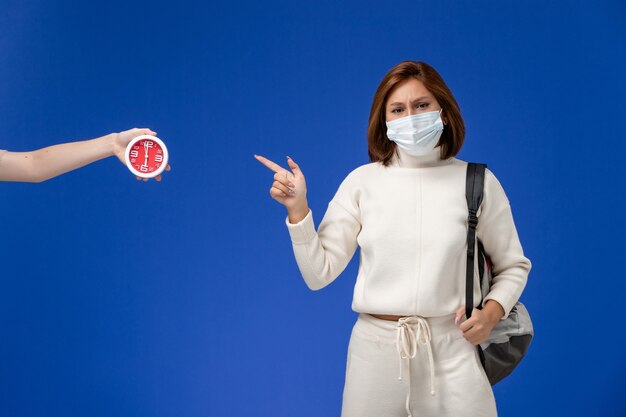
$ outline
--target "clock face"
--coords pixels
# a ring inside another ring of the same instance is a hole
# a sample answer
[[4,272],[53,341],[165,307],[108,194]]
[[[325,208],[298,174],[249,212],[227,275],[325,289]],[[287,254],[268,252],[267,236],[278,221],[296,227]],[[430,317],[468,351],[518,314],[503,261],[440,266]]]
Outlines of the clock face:
[[143,178],[151,178],[156,176],[163,172],[168,162],[168,152],[166,146],[159,138],[149,135],[142,135],[133,139],[128,145],[126,149],[126,165],[133,174]]

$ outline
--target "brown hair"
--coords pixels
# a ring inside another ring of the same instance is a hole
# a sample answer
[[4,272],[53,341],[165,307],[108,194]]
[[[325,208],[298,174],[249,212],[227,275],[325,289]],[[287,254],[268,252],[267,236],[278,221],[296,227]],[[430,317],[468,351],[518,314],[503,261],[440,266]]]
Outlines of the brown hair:
[[368,141],[368,154],[372,162],[380,161],[387,167],[396,150],[396,143],[388,139],[386,133],[386,113],[385,108],[389,95],[398,84],[413,77],[421,81],[424,85],[433,95],[442,108],[442,116],[445,126],[438,144],[441,148],[441,159],[447,159],[457,154],[463,145],[465,133],[465,126],[457,103],[450,90],[435,69],[424,62],[405,61],[398,64],[387,73],[378,87],[374,96],[371,108],[367,133]]

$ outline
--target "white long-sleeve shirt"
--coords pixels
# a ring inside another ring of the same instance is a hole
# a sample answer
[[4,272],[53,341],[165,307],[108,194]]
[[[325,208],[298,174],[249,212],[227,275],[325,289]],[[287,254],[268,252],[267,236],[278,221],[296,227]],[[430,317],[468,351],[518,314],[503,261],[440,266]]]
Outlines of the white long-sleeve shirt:
[[[378,162],[366,164],[354,169],[344,180],[332,199],[316,233],[312,210],[300,223],[292,224],[286,219],[297,263],[304,280],[310,289],[317,290],[329,284],[341,274],[359,246],[361,250],[358,272],[354,289],[352,309],[360,313],[406,315],[433,317],[452,314],[465,303],[466,249],[468,211],[465,193],[467,163],[454,157],[441,161],[439,147],[428,155],[416,157],[400,151],[387,168]],[[486,169],[483,200],[477,214],[479,221],[476,232],[493,264],[494,282],[485,300],[492,299],[503,305],[506,317],[519,298],[525,286],[532,263],[524,255],[515,226],[508,198],[494,174]],[[481,299],[477,273],[478,265],[475,261],[474,299],[477,306]]]

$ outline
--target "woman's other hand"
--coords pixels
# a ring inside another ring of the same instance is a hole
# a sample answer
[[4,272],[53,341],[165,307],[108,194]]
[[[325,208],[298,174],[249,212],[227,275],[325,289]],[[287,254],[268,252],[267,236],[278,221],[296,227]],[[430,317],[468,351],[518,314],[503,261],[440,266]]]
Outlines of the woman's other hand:
[[270,160],[260,155],[254,155],[257,160],[274,172],[274,181],[269,191],[271,197],[285,206],[288,210],[290,223],[297,223],[307,216],[309,210],[306,195],[306,183],[304,175],[298,165],[289,157],[286,158],[291,171],[284,168]]
[[493,329],[498,322],[504,315],[504,310],[498,302],[489,299],[481,311],[474,307],[471,318],[464,321],[461,320],[465,315],[465,306],[461,306],[456,313],[455,324],[459,325],[465,339],[474,345],[477,345],[485,341],[490,335]]

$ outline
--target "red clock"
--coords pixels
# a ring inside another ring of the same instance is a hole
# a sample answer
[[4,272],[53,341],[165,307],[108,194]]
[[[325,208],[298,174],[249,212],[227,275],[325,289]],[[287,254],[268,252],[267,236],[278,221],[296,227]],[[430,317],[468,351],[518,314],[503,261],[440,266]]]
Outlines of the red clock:
[[142,135],[133,139],[128,145],[126,149],[125,156],[126,164],[130,171],[135,175],[144,178],[152,178],[162,173],[168,163],[168,152],[166,147],[162,140],[154,136],[148,135]]

